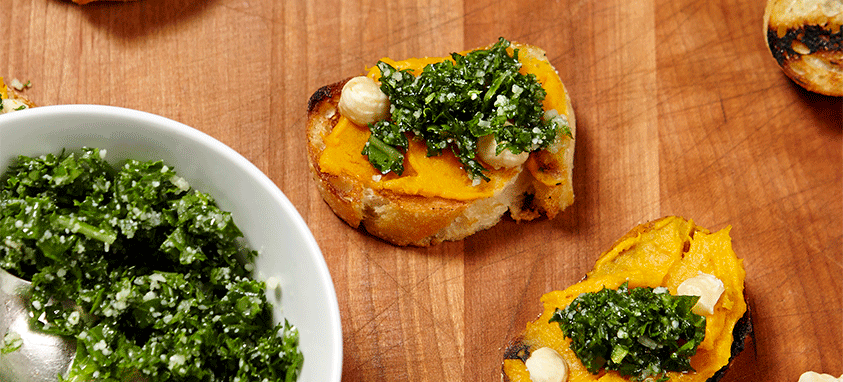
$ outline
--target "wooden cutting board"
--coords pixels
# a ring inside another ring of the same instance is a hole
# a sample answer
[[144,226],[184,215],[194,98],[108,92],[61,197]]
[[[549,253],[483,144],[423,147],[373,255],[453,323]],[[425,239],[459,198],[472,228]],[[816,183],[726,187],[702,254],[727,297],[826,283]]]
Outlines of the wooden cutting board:
[[[306,220],[323,251],[334,281],[343,321],[345,381],[498,381],[503,347],[540,311],[540,295],[576,283],[591,267],[597,255],[636,224],[667,215],[681,215],[713,230],[730,226],[736,252],[744,261],[756,334],[723,381],[794,381],[806,370],[843,375],[843,105],[840,100],[806,92],[783,75],[766,49],[762,29],[763,1],[691,0],[499,0],[379,0],[147,0],[79,6],[63,0],[6,0],[0,28],[0,75],[33,82],[25,94],[39,104],[98,103],[140,109],[178,120],[214,136],[250,159],[282,189]],[[346,226],[325,206],[307,172],[304,129],[306,100],[318,87],[359,73],[382,57],[438,56],[495,42],[499,36],[543,47],[571,93],[576,111],[575,204],[555,219],[521,223],[509,220],[465,240],[426,248],[397,248]]]

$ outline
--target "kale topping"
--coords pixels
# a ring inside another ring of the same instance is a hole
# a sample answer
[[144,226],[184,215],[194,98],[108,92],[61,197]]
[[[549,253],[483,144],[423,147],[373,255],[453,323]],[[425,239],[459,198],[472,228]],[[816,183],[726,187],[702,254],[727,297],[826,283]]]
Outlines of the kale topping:
[[287,322],[272,325],[271,307],[265,297],[265,283],[251,279],[247,266],[257,254],[238,242],[242,235],[229,213],[218,208],[211,196],[195,190],[161,161],[143,162],[132,160],[115,169],[102,158],[103,150],[84,148],[80,154],[49,154],[36,158],[21,156],[0,179],[0,267],[21,278],[31,280],[33,288],[31,299],[32,325],[44,332],[77,338],[77,355],[65,381],[125,381],[139,375],[150,381],[293,381],[299,374],[304,357],[298,348],[298,331]]
[[404,154],[408,147],[407,134],[426,143],[428,156],[438,156],[445,150],[451,150],[459,160],[470,178],[488,180],[487,169],[476,158],[478,138],[492,133],[498,143],[497,154],[508,148],[514,154],[534,151],[546,147],[554,141],[558,130],[571,137],[567,122],[561,118],[544,119],[542,105],[546,92],[533,74],[519,74],[518,49],[514,49],[511,57],[507,52],[510,43],[502,38],[490,49],[473,51],[464,56],[456,53],[450,54],[453,59],[427,65],[419,76],[415,76],[408,70],[399,70],[382,61],[376,63],[380,73],[381,89],[390,99],[391,118],[370,125],[371,135],[362,152],[380,173],[394,172],[402,175]]
[[691,309],[699,298],[698,296],[675,296],[668,293],[666,288],[635,288],[630,291],[626,282],[615,291],[604,287],[600,292],[582,294],[563,310],[557,308],[549,322],[558,322],[564,334],[572,340],[570,347],[590,372],[596,374],[601,367],[607,370],[615,370],[624,376],[630,376],[639,381],[662,375],[659,381],[666,381],[670,378],[663,374],[669,371],[691,371],[690,358],[704,338],[706,321],[705,317],[692,313]]

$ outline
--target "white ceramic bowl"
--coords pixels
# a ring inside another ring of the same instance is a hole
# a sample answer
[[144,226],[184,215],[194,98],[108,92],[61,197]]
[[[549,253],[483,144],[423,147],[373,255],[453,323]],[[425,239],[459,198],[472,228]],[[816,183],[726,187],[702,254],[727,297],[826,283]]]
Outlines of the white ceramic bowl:
[[172,120],[140,111],[106,106],[78,105],[41,107],[0,115],[0,173],[4,172],[18,155],[36,156],[47,153],[58,153],[64,148],[75,150],[84,146],[107,149],[106,160],[113,164],[123,159],[162,160],[172,167],[196,189],[211,194],[222,208],[231,212],[250,246],[260,252],[255,264],[258,277],[276,277],[280,282],[281,295],[269,293],[268,299],[274,306],[274,317],[276,321],[286,318],[299,329],[304,362],[299,382],[318,382],[341,381],[342,343],[340,316],[334,287],[322,254],[304,221],[287,198],[265,174],[234,150],[202,132]]

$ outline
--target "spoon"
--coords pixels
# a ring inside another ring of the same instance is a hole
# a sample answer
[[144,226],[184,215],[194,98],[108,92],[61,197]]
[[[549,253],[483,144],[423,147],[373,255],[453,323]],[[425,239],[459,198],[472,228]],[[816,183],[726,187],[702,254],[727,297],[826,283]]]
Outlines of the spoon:
[[22,342],[20,348],[6,354],[0,353],[0,382],[56,382],[59,374],[65,374],[73,360],[76,350],[76,340],[48,334],[33,330],[30,326],[30,313],[28,309],[28,300],[31,293],[31,283],[14,276],[0,267],[0,342],[9,333],[18,334]]

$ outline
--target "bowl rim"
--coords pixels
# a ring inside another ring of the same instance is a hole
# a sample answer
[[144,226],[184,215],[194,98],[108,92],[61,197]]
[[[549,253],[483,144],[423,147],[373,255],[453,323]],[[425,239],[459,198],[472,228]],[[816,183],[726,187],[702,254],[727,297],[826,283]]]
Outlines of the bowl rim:
[[304,245],[314,256],[315,266],[328,298],[327,304],[331,307],[330,312],[324,312],[329,318],[331,328],[323,328],[330,332],[332,338],[338,339],[330,346],[331,357],[330,364],[332,368],[329,381],[341,381],[343,354],[343,341],[341,319],[335,287],[324,257],[312,233],[300,213],[275,183],[255,165],[231,147],[202,131],[172,119],[145,111],[115,106],[87,104],[67,104],[65,105],[41,106],[8,113],[0,114],[0,139],[6,124],[23,120],[62,116],[87,116],[106,119],[118,119],[126,123],[139,124],[173,133],[184,135],[207,146],[213,151],[226,158],[237,167],[247,172],[270,196],[292,220],[293,225],[304,240]]

